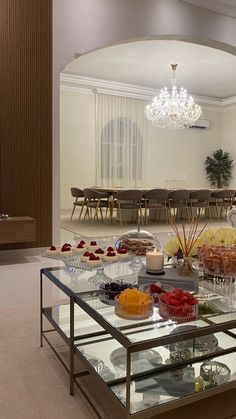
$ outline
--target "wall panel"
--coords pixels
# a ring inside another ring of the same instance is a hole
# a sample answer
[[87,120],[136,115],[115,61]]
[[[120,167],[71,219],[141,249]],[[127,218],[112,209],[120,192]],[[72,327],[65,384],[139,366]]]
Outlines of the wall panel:
[[[52,4],[51,0],[1,0],[0,5],[0,211],[16,216],[27,215],[36,219],[37,227],[36,233],[37,241],[31,245],[37,247],[47,245],[51,242],[52,218]],[[13,247],[30,247],[24,244]]]

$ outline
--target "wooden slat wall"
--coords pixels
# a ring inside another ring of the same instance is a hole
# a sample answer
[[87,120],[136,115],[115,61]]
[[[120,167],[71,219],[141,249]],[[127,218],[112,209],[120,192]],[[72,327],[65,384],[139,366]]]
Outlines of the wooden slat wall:
[[[0,7],[0,162],[0,211],[16,216],[30,216],[36,219],[36,242],[31,245],[34,247],[45,246],[51,243],[52,221],[52,0],[0,0]],[[28,243],[23,245],[5,246],[4,248],[30,247]]]

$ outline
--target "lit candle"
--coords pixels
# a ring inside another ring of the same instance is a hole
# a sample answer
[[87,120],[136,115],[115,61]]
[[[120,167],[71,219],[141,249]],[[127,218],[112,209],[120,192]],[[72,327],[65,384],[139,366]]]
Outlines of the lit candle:
[[164,256],[163,252],[158,249],[154,249],[153,251],[148,251],[146,254],[146,268],[147,272],[151,272],[153,273],[163,271],[164,260]]

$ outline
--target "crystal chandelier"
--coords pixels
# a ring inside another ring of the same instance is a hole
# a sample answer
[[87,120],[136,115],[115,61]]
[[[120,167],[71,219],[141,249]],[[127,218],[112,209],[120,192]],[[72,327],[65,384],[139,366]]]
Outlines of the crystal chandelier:
[[173,74],[172,77],[172,90],[173,91],[169,92],[167,87],[162,89],[158,97],[155,97],[151,105],[146,106],[145,114],[148,120],[149,120],[155,125],[161,128],[179,129],[188,128],[193,125],[195,121],[199,119],[202,113],[200,106],[194,103],[193,97],[188,95],[187,90],[182,87],[179,90],[176,86],[176,80],[175,75],[177,64],[171,64]]

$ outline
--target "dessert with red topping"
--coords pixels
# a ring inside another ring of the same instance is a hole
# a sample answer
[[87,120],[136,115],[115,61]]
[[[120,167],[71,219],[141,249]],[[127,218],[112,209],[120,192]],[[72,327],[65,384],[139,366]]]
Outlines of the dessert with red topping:
[[47,253],[52,254],[58,254],[58,249],[53,245],[51,245],[50,249],[47,249]]
[[87,262],[91,254],[91,252],[88,251],[84,252],[81,256],[80,260],[82,261],[80,262]]
[[85,245],[80,242],[73,250],[74,250],[74,252],[81,254],[85,252],[85,249],[86,251]]
[[129,257],[128,251],[124,248],[120,248],[117,252],[117,255],[118,259],[125,259]]
[[94,251],[99,247],[96,241],[91,241],[89,245],[87,245],[87,248],[92,251]]
[[86,246],[86,242],[84,240],[80,240],[79,244],[81,244],[85,246]]
[[117,259],[117,257],[116,252],[112,251],[108,251],[104,256],[104,260],[109,262],[116,261]]
[[105,254],[105,251],[103,249],[99,248],[95,250],[95,254],[101,258],[102,260]]
[[108,252],[115,252],[115,249],[111,246],[110,246],[105,250]]
[[73,254],[72,253],[71,244],[67,243],[64,243],[61,248],[59,252],[61,252],[59,253],[65,256]]
[[171,319],[179,322],[183,322],[193,320],[197,318],[198,312],[198,302],[196,298],[190,293],[179,288],[177,288],[172,291],[163,293],[159,299],[159,313],[163,318],[167,319]]
[[95,255],[96,254],[91,253],[89,259],[88,257],[87,263],[92,266],[100,266],[102,262],[100,257]]

